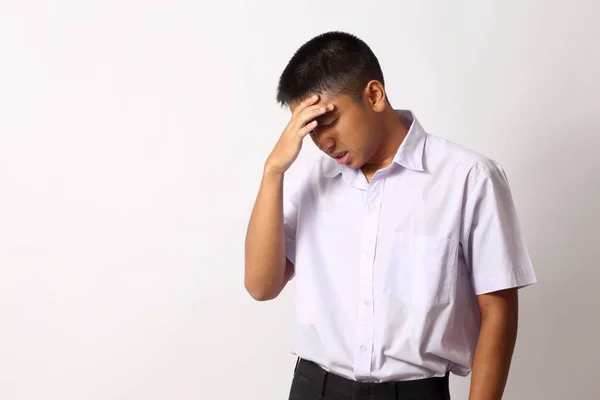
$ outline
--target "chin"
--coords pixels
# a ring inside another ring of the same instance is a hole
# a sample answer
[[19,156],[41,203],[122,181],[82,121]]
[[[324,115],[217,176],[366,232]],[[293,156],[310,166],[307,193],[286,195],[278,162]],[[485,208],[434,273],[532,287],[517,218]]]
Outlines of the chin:
[[360,164],[356,163],[354,159],[350,159],[348,163],[346,163],[346,166],[349,168],[353,169],[357,169],[361,167]]

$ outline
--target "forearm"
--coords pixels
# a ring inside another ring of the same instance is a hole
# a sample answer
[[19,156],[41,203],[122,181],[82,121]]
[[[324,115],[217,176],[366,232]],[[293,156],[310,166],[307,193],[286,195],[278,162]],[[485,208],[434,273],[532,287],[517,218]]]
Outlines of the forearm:
[[283,186],[284,174],[280,172],[273,172],[265,168],[259,192],[250,219],[247,232],[245,246],[245,286],[249,293],[256,299],[265,300],[275,297],[281,289],[285,274],[285,268],[286,264],[283,219]]
[[469,400],[500,400],[504,392],[517,335],[518,316],[517,318],[516,304],[511,307],[500,308],[492,310],[483,310],[480,333],[476,349],[472,370],[471,387]]

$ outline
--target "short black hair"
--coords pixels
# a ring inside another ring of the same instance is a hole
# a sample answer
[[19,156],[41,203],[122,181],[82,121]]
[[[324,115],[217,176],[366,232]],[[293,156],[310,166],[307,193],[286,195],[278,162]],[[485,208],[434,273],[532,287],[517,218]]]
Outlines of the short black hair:
[[378,60],[368,45],[356,36],[344,32],[334,31],[318,35],[300,47],[288,63],[279,80],[277,95],[277,101],[283,106],[303,99],[313,93],[327,93],[331,95],[349,95],[358,101],[362,101],[362,93],[368,82],[376,80],[384,84],[383,74]]

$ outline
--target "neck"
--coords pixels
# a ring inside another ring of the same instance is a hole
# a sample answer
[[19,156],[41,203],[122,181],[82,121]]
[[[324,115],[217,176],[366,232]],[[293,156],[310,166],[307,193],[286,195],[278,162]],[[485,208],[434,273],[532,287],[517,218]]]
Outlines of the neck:
[[400,146],[408,134],[408,126],[402,120],[390,105],[383,113],[381,120],[381,130],[380,143],[375,155],[371,160],[362,167],[363,172],[367,173],[372,172],[385,168],[391,164]]

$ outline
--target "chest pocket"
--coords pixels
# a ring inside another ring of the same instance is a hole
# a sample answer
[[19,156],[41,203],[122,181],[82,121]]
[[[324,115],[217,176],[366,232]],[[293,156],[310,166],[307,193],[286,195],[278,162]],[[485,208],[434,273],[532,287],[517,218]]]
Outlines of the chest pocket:
[[399,300],[420,308],[429,308],[449,302],[457,254],[458,242],[454,240],[440,237],[418,235],[409,233],[399,233],[391,250],[392,251],[386,284],[390,292]]

